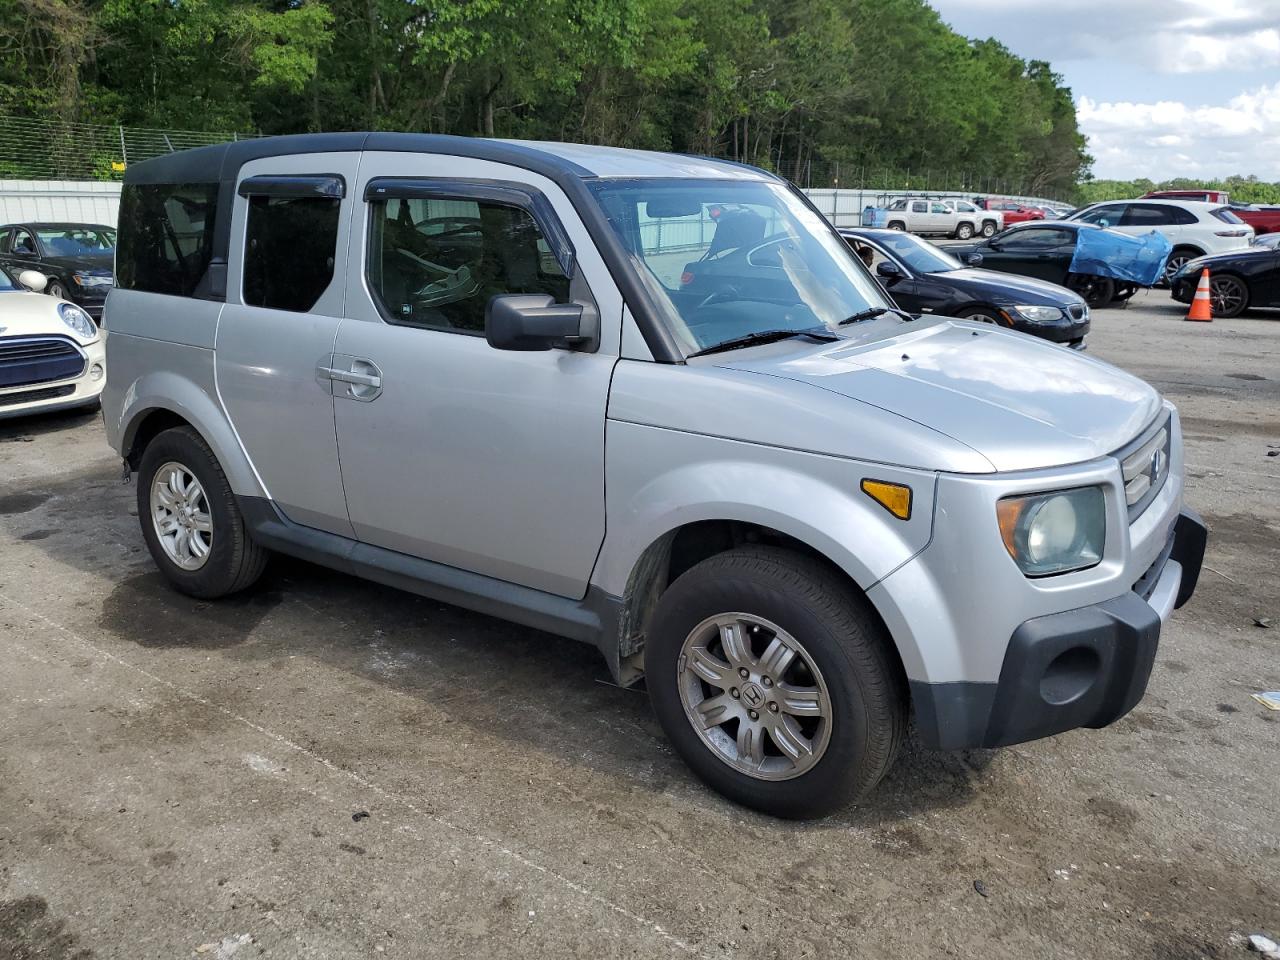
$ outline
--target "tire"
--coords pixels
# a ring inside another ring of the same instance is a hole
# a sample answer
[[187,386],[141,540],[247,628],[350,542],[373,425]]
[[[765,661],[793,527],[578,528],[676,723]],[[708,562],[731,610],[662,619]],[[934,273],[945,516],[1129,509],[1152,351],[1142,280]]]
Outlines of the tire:
[[1066,286],[1080,295],[1091,309],[1105,306],[1111,302],[1114,297],[1116,286],[1114,281],[1110,278],[1081,274],[1070,274],[1067,279]]
[[959,311],[961,318],[969,320],[1004,327],[1011,326],[1007,323],[993,311],[985,308],[966,308]]
[[64,300],[68,299],[65,286],[56,278],[50,277],[43,292],[47,295]]
[[[138,514],[145,542],[158,568],[178,591],[198,598],[216,599],[248,588],[261,576],[268,557],[267,551],[251,539],[221,466],[203,438],[190,427],[177,427],[160,432],[145,448],[139,466],[137,481]],[[168,481],[174,467],[182,469],[198,486],[183,482],[188,498],[174,502],[173,495],[180,485]],[[188,528],[179,517],[188,505],[191,509]],[[162,541],[161,527],[174,531],[174,539]],[[170,505],[164,506],[164,495],[157,486],[168,490]],[[203,549],[181,546],[199,541]],[[198,527],[206,523],[207,531]]]
[[967,222],[962,222],[957,225],[953,238],[960,240],[967,240],[972,238],[974,234],[974,229],[973,225]]
[[1168,287],[1172,277],[1184,264],[1205,254],[1195,249],[1182,247],[1173,249],[1166,261],[1164,274],[1157,285],[1161,287]]
[[902,231],[906,232],[906,227],[905,222],[899,221],[893,221],[888,224],[888,229]]
[[1210,295],[1213,314],[1216,318],[1228,319],[1238,316],[1247,309],[1249,302],[1249,291],[1247,285],[1237,277],[1227,274],[1215,275],[1210,273]]
[[[658,600],[645,649],[646,681],[657,718],[677,752],[706,784],[735,802],[783,818],[806,818],[822,816],[869,792],[891,768],[906,731],[908,698],[905,681],[882,625],[867,601],[831,569],[810,558],[775,548],[747,547],[712,556],[681,575]],[[745,645],[734,658],[723,645],[726,617]],[[772,730],[782,730],[792,745],[807,744],[796,760],[781,750]],[[696,730],[692,718],[701,708],[711,716],[732,715]],[[787,666],[769,665],[768,651],[790,649],[792,656]],[[721,682],[707,681],[705,671],[711,671]],[[760,737],[744,740],[744,728]],[[748,748],[757,742],[759,760]],[[750,703],[760,708],[752,721]]]
[[997,231],[997,227],[995,222],[989,220],[984,222],[981,230],[981,234],[985,239],[995,235]]

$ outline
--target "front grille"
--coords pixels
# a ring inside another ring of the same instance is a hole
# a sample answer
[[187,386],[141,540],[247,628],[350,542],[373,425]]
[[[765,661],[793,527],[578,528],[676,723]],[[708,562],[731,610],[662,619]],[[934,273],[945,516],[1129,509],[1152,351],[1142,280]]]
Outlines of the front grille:
[[32,385],[71,379],[83,373],[87,361],[85,356],[69,339],[52,337],[20,338],[21,337],[0,338],[0,388]]
[[8,394],[0,394],[0,407],[4,407],[56,398],[73,394],[76,388],[74,384],[68,384],[63,386],[24,391]]
[[1170,467],[1171,441],[1170,422],[1167,417],[1116,455],[1121,461],[1126,500],[1130,521],[1138,517],[1160,490],[1168,476]]

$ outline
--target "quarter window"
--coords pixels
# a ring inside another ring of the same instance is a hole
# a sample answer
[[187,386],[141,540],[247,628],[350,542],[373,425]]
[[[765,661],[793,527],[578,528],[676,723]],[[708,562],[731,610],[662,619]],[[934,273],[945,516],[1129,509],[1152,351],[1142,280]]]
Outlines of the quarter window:
[[121,288],[188,297],[193,294],[208,268],[211,255],[218,185],[213,183],[146,185],[125,184],[121,194],[119,243],[116,252],[116,284]]
[[244,259],[243,296],[246,305],[298,312],[309,311],[328,287],[333,277],[341,200],[331,197],[254,196],[249,197],[249,206]]
[[372,216],[368,273],[371,288],[388,322],[477,335],[484,334],[486,306],[492,297],[505,294],[545,294],[560,302],[570,301],[569,282],[534,218],[523,208],[495,201],[422,197],[377,199],[370,203]]

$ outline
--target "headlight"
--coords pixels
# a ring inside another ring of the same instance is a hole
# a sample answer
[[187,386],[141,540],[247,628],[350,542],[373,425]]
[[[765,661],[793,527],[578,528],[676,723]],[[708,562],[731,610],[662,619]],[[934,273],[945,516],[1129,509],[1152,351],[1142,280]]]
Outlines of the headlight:
[[78,273],[74,274],[75,281],[81,286],[87,288],[94,288],[109,287],[113,285],[113,278],[111,274],[107,273],[97,274],[87,274]]
[[59,303],[58,311],[64,323],[77,334],[86,339],[92,339],[96,337],[98,332],[97,327],[86,313],[74,304],[66,303]]
[[1059,307],[1032,305],[1019,305],[1014,308],[1023,318],[1033,322],[1051,322],[1062,318],[1063,312]]
[[1100,562],[1104,545],[1106,524],[1103,492],[1098,486],[1036,495],[1002,499],[997,505],[999,528],[1007,550],[1027,576],[1043,576],[1087,568]]

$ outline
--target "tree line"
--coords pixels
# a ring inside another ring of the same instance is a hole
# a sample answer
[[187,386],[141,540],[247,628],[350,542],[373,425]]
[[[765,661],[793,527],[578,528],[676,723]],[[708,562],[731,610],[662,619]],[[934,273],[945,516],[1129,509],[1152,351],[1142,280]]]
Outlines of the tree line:
[[1280,204],[1280,182],[1261,181],[1256,175],[1233,175],[1221,180],[1208,180],[1188,178],[1179,178],[1158,182],[1143,178],[1131,181],[1090,179],[1080,185],[1081,201],[1089,203],[1110,200],[1136,198],[1155,190],[1215,190],[1228,192],[1231,202],[1272,205]]
[[900,173],[939,187],[968,187],[997,181],[1018,192],[1068,197],[1090,166],[1070,92],[1046,62],[1023,60],[993,40],[968,40],[948,28],[922,0],[0,0],[0,113],[48,120],[263,134],[356,129],[402,130],[588,142],[709,154],[761,165],[803,183],[826,185],[841,169]]

